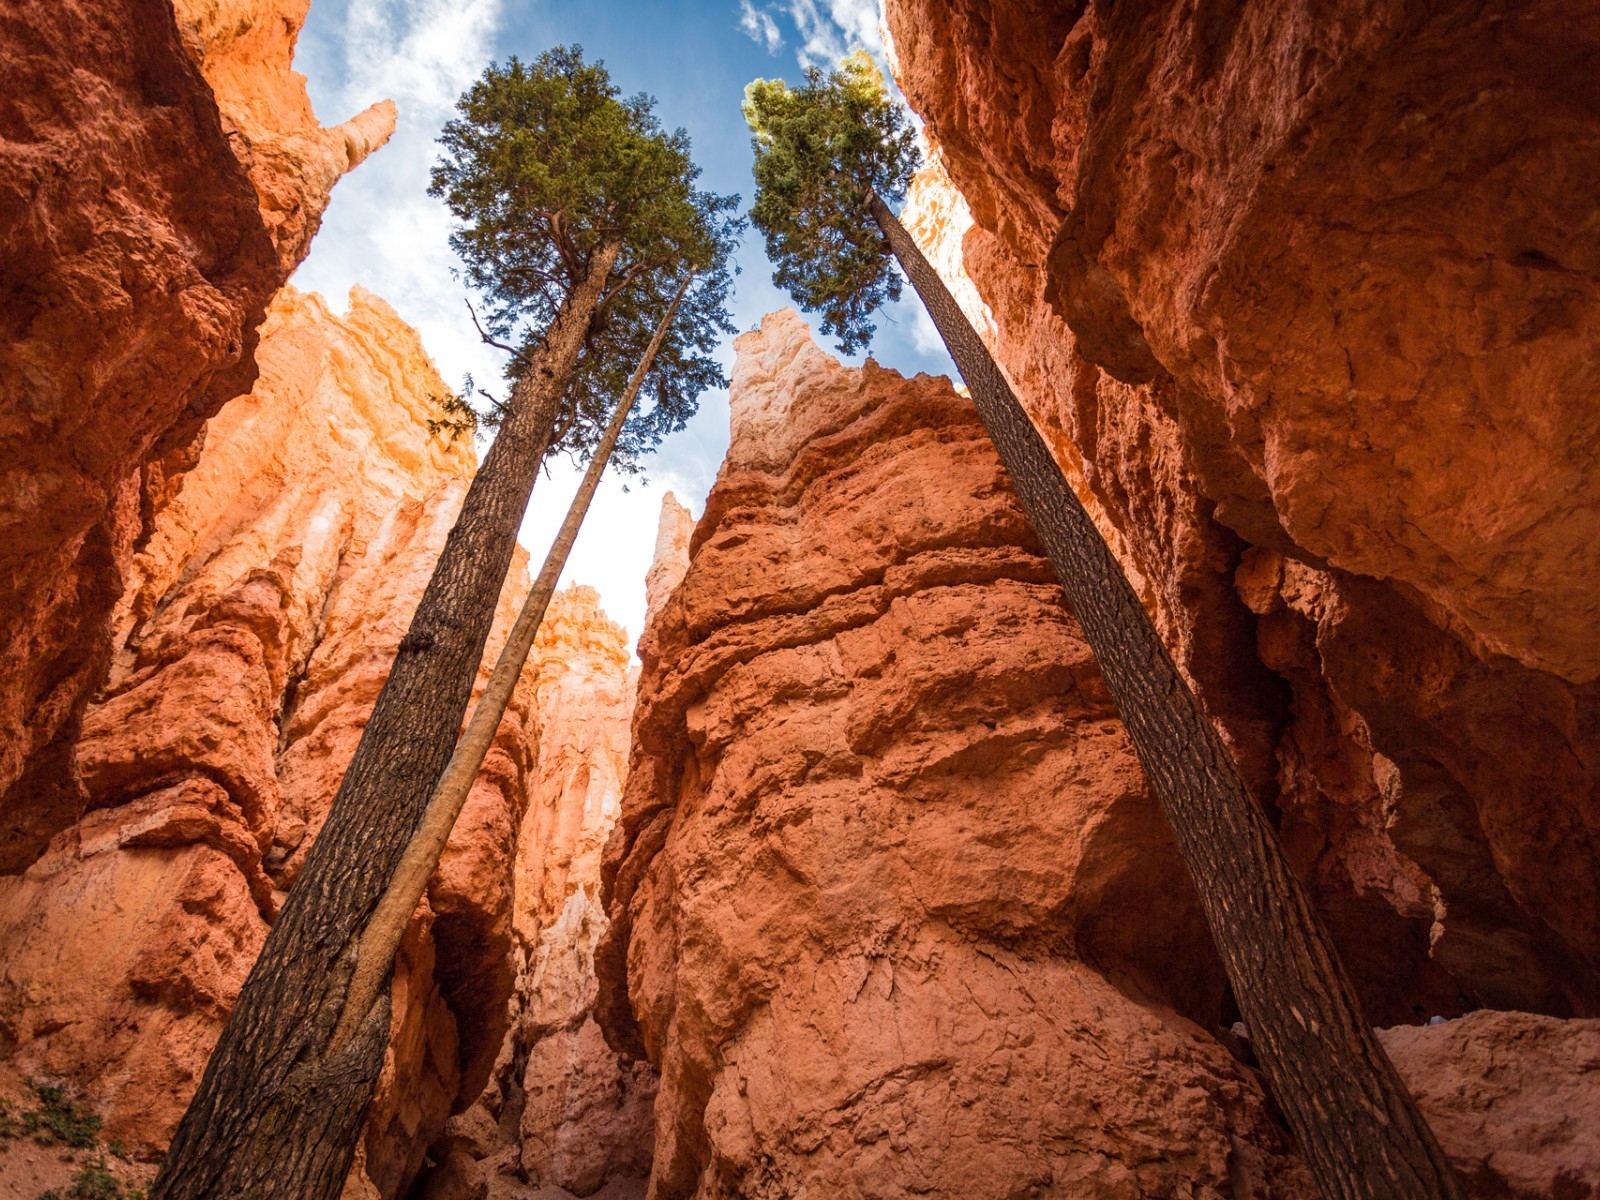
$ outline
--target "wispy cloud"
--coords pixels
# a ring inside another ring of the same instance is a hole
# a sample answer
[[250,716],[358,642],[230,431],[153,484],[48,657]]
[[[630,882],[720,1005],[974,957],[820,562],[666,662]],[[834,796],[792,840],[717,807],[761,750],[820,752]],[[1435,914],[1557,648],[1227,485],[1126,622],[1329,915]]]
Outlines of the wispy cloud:
[[353,0],[344,13],[342,45],[348,89],[364,94],[374,91],[409,101],[415,112],[433,114],[449,110],[467,83],[487,65],[501,16],[502,0]]
[[750,0],[741,0],[739,28],[756,43],[763,46],[769,53],[775,53],[783,46],[783,38],[776,22],[770,12],[755,7]]
[[792,27],[795,35],[796,56],[803,67],[829,68],[856,47],[864,48],[882,64],[884,59],[881,0],[775,0],[763,8],[751,0],[740,0],[739,29],[773,54],[786,43],[783,34],[784,27]]
[[420,332],[446,379],[456,383],[466,372],[489,381],[499,374],[494,358],[478,340],[461,301],[465,291],[450,278],[456,260],[448,244],[452,220],[443,205],[426,194],[436,139],[459,94],[494,57],[494,44],[502,14],[502,0],[352,0],[343,10],[320,21],[315,8],[300,47],[320,118],[330,123],[380,98],[393,98],[400,113],[393,140],[336,187],[327,219],[294,283],[304,289],[322,291],[337,308],[352,284],[360,283],[387,299]]

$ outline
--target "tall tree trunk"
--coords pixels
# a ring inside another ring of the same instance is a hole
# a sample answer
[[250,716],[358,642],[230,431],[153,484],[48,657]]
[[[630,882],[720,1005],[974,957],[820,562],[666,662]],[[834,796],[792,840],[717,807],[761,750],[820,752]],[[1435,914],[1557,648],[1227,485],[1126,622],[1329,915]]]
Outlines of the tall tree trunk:
[[1459,1193],[1447,1160],[1364,1018],[1332,945],[1261,809],[1249,793],[1230,755],[1179,672],[1124,574],[976,332],[899,220],[877,196],[872,198],[872,214],[925,305],[959,370],[1085,634],[1176,839],[1264,1070],[1326,1200],[1454,1200]]
[[681,285],[632,376],[604,432],[562,524],[501,651],[485,689],[428,804],[426,815],[407,847],[400,864],[361,935],[354,974],[343,1013],[327,1050],[332,1055],[360,1031],[367,1013],[378,1002],[405,929],[423,895],[499,727],[569,555],[634,402],[693,278],[692,273]]
[[319,835],[254,965],[151,1189],[152,1200],[333,1200],[348,1172],[389,1036],[388,1000],[375,1004],[337,1053],[326,1053],[355,965],[358,932],[389,882],[456,741],[513,551],[517,532],[567,384],[621,245],[616,242],[595,252],[584,279],[572,289],[512,393],[508,413],[469,490]]

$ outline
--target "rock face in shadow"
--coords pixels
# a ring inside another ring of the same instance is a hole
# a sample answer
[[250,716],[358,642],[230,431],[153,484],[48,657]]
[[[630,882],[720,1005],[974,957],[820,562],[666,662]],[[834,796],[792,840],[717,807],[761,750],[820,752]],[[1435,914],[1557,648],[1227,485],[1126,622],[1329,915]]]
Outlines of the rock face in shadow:
[[1144,596],[1169,646],[1231,743],[1329,924],[1372,1020],[1387,1024],[1485,1006],[1570,1016],[1600,1013],[1600,640],[1600,562],[1599,260],[1600,92],[1593,83],[1600,31],[1592,10],[1565,2],[1431,14],[1379,0],[1324,13],[1298,4],[1106,6],[889,0],[899,80],[939,151],[907,212]]
[[1222,991],[1189,885],[1097,671],[970,405],[942,379],[844,367],[814,346],[804,322],[786,311],[739,340],[732,395],[732,445],[694,536],[688,573],[646,630],[628,790],[605,860],[611,924],[599,952],[601,1022],[613,1044],[647,1056],[661,1071],[652,1196],[1162,1195],[1187,1186],[1195,1196],[1305,1194],[1310,1182],[1286,1150],[1252,1075],[1184,1014],[1215,1024]]
[[194,464],[203,423],[226,401],[249,390],[255,377],[257,328],[273,295],[305,254],[335,180],[388,138],[395,112],[387,101],[334,130],[319,127],[289,59],[306,10],[305,0],[140,0],[114,5],[66,2],[13,7],[0,17],[6,87],[0,105],[0,436],[0,786],[0,871],[19,872],[40,855],[51,836],[77,819],[86,799],[73,771],[72,750],[85,703],[105,678],[111,643],[107,620],[123,589],[122,575],[180,474]]
[[1526,1013],[1481,1011],[1443,1025],[1399,1027],[1378,1031],[1381,1043],[1412,1090],[1471,1197],[1551,1200],[1594,1195],[1600,1184],[1600,1036],[1600,1020],[1560,1020]]
[[[85,715],[77,756],[89,809],[22,875],[0,878],[0,1047],[20,1071],[72,1080],[105,1119],[107,1135],[148,1149],[163,1147],[185,1106],[276,909],[322,822],[474,470],[471,448],[430,435],[426,424],[444,387],[413,332],[380,300],[357,289],[347,315],[334,317],[319,298],[285,290],[273,304],[263,329],[257,386],[209,421],[199,460],[176,484],[126,571],[128,587],[113,616],[115,653],[106,690]],[[515,980],[511,862],[536,763],[537,732],[531,676],[520,688],[400,953],[390,1053],[369,1119],[363,1161],[379,1196],[400,1195],[448,1116],[481,1090],[503,1038]],[[501,604],[488,652],[491,663],[528,582],[520,561]]]
[[[467,1111],[452,1119],[428,1153],[435,1165],[424,1180],[424,1197],[531,1195],[540,1187],[581,1196],[641,1183],[651,1171],[656,1074],[648,1063],[632,1061],[608,1047],[592,1014],[596,998],[595,947],[608,924],[600,899],[601,854],[621,808],[635,684],[625,632],[602,612],[595,590],[576,585],[556,594],[543,621],[528,667],[541,724],[538,765],[517,845],[515,864],[515,930],[519,973],[508,1031],[488,1086]],[[686,556],[686,546],[665,535],[651,578],[658,579]],[[662,529],[679,528],[687,514],[669,494],[664,498]]]

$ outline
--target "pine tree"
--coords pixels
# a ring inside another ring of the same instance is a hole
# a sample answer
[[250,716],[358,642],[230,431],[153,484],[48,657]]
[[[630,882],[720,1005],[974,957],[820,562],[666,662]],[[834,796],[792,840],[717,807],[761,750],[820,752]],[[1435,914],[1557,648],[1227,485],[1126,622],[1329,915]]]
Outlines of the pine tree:
[[915,287],[956,363],[1097,660],[1195,883],[1201,905],[1269,1082],[1324,1196],[1331,1200],[1448,1200],[1458,1195],[1454,1176],[1426,1123],[1367,1025],[1330,939],[1285,858],[1277,837],[1111,553],[973,327],[890,208],[902,200],[918,158],[913,133],[870,60],[859,51],[828,76],[811,69],[801,87],[758,79],[747,88],[744,110],[753,135],[757,197],[750,216],[764,235],[777,280],[806,310],[819,311],[846,351],[867,345],[873,332],[869,315],[900,292],[896,261]]
[[[462,223],[452,238],[469,282],[486,298],[490,332],[519,341],[515,377],[492,444],[480,465],[324,824],[238,999],[152,1188],[152,1200],[332,1200],[344,1183],[383,1058],[391,1020],[386,986],[364,1012],[344,1013],[364,926],[388,887],[455,745],[536,472],[553,443],[598,436],[564,399],[607,377],[606,345],[647,319],[653,329],[671,296],[661,283],[725,256],[726,223],[714,219],[733,202],[699,192],[686,134],[663,131],[646,96],[622,100],[602,65],[585,63],[580,49],[560,47],[531,62],[490,67],[459,101],[459,117],[446,125],[432,187]],[[697,350],[720,309],[712,306],[674,338],[685,381],[668,393],[682,401],[707,362]],[[330,1044],[342,1019],[348,1035]]]
[[[587,417],[608,389],[641,325],[622,313],[613,319],[609,338],[585,352],[589,370],[580,370],[569,392],[562,443],[576,454],[589,456],[589,464],[562,523],[498,657],[489,679],[395,874],[364,929],[347,1005],[329,1046],[334,1052],[358,1030],[359,1014],[368,1011],[392,965],[407,923],[422,897],[490,747],[606,467],[619,455],[627,468],[638,470],[638,457],[691,416],[699,393],[685,389],[727,385],[717,365],[706,356],[713,330],[734,331],[724,311],[729,281],[727,257],[741,222],[723,220],[728,234],[719,249],[720,259],[687,275],[674,293],[598,439],[589,445]],[[655,403],[622,444],[636,397],[648,379],[655,383]],[[648,300],[631,311],[651,311]]]

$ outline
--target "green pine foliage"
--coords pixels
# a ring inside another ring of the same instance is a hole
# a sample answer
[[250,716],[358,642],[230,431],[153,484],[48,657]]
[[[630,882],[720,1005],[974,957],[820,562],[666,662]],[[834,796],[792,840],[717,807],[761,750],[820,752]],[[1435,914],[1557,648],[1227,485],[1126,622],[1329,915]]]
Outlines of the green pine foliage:
[[528,64],[514,57],[505,66],[493,65],[467,90],[439,140],[444,153],[433,168],[431,194],[443,198],[460,222],[451,240],[464,265],[464,279],[485,299],[487,330],[514,354],[507,373],[514,384],[567,296],[603,245],[618,239],[622,248],[608,280],[548,451],[583,458],[591,451],[628,376],[687,272],[697,280],[681,307],[644,391],[655,403],[640,406],[617,449],[618,462],[627,469],[693,414],[701,390],[726,383],[711,353],[721,332],[728,332],[729,259],[743,226],[738,199],[701,191],[686,132],[664,130],[647,95],[622,98],[602,63],[586,63],[581,48],[562,46],[545,52]]
[[[696,410],[700,393],[729,383],[714,355],[721,334],[738,332],[726,310],[737,269],[730,261],[745,223],[739,214],[740,198],[699,194],[707,227],[716,231],[712,260],[696,265],[693,279],[646,377],[637,402],[612,454],[612,466],[632,475],[642,471],[642,460],[668,435],[682,429]],[[565,453],[582,463],[605,426],[687,271],[688,267],[675,271],[659,271],[638,281],[598,314],[567,394],[567,402],[552,439],[550,454]]]
[[864,52],[857,50],[825,77],[818,68],[807,69],[805,85],[791,89],[784,80],[757,80],[748,85],[742,110],[751,130],[757,195],[750,218],[763,234],[776,281],[806,310],[823,314],[823,331],[837,336],[845,353],[867,346],[876,328],[867,318],[886,301],[899,299],[902,284],[887,242],[869,211],[872,195],[891,205],[901,202],[920,157],[907,117],[889,95],[882,75]]

